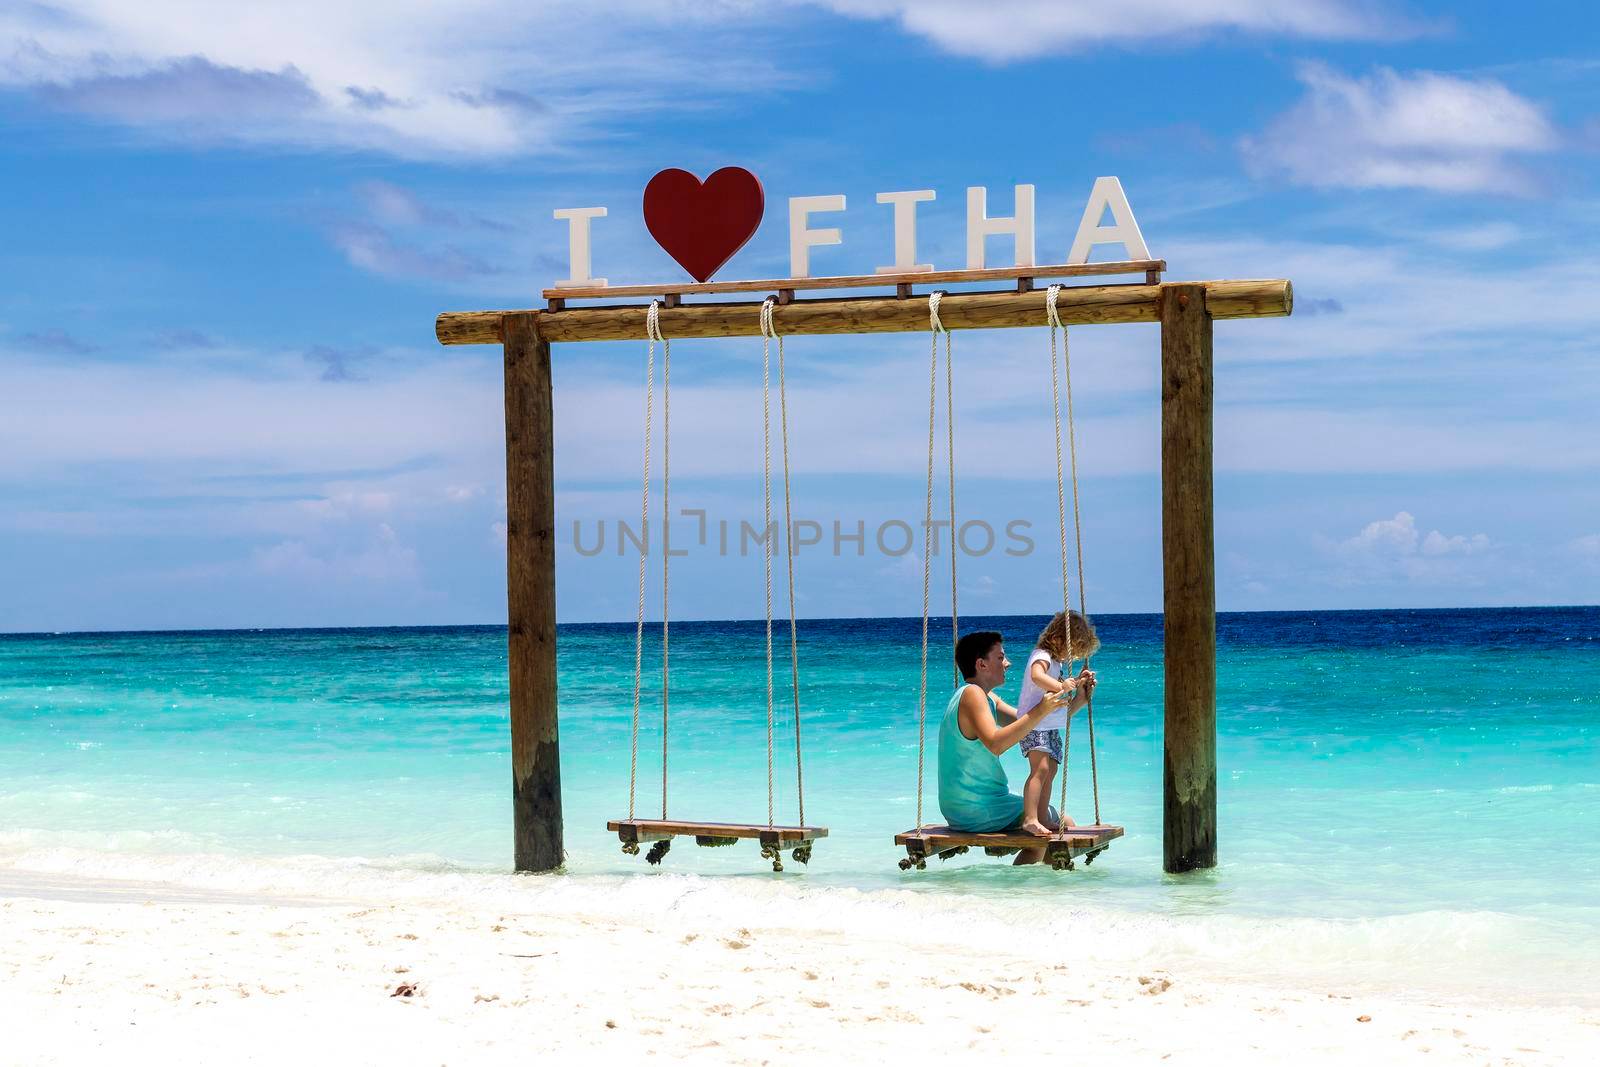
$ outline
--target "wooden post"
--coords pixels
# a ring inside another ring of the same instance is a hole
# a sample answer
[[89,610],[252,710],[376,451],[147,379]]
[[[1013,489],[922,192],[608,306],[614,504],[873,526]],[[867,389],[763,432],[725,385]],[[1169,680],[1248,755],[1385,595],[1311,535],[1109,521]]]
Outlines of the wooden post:
[[1203,284],[1162,285],[1161,313],[1162,335],[1162,538],[1164,565],[1164,870],[1175,873],[1216,866],[1216,696],[1212,417],[1212,324]]
[[550,344],[539,333],[536,314],[511,312],[503,317],[505,397],[509,678],[514,821],[514,861],[517,872],[550,871],[564,862],[557,711],[553,436]]

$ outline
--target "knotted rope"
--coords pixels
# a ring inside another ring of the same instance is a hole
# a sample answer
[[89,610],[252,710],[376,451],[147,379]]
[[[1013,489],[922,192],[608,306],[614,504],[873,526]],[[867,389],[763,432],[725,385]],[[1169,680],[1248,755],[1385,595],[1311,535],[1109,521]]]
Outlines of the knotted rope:
[[[1079,597],[1079,614],[1087,620],[1081,523],[1080,494],[1077,461],[1075,424],[1073,409],[1069,338],[1065,326],[1062,330],[1062,363],[1067,405],[1068,435]],[[1088,725],[1091,762],[1092,792],[1095,824],[1100,825],[1100,808],[1092,696],[1086,696],[1085,707]],[[1090,669],[1092,651],[1085,648],[1084,669]],[[1071,654],[1069,625],[1069,656]],[[1063,790],[1065,786],[1065,774],[1063,774]]]
[[652,300],[647,317],[647,332],[651,347],[658,341],[663,345],[662,408],[663,437],[662,450],[662,529],[661,545],[663,562],[662,645],[662,820],[667,819],[669,688],[669,632],[670,546],[670,342],[661,331],[659,321],[659,303]]
[[938,307],[942,294],[936,291],[929,297],[930,328],[933,332],[933,343],[930,358],[927,465],[923,549],[922,600],[921,622],[918,748],[916,810],[916,824],[919,829],[923,824],[922,812],[925,783],[925,742],[928,688],[928,639],[930,612],[931,564],[930,544],[933,497],[934,455],[936,427],[937,367],[937,336],[942,327],[938,313]]
[[[1061,448],[1061,414],[1059,393],[1057,388],[1056,329],[1061,331],[1061,377],[1065,384],[1068,445],[1072,491],[1073,517],[1079,597],[1079,615],[1087,619],[1081,524],[1081,499],[1076,457],[1076,439],[1070,364],[1070,341],[1066,326],[1061,322],[1056,303],[1061,286],[1052,284],[1047,291],[1046,305],[1051,337],[1052,385],[1055,419],[1058,489],[1058,514],[1061,540],[1064,612],[1068,615],[1066,624],[1067,658],[1066,669],[1069,673],[1075,657],[1070,618],[1070,594],[1068,590]],[[1092,697],[1086,697],[1085,708],[1088,722],[1094,819],[1096,826],[1101,821]],[[1068,763],[1067,759],[1071,719],[1069,714],[1063,733],[1063,757],[1061,770],[1060,811],[1065,818]],[[1084,669],[1090,669],[1092,653],[1086,648],[1084,658]]]
[[[957,560],[959,549],[955,499],[953,385],[952,341],[950,334],[938,317],[938,305],[940,294],[936,293],[930,299],[930,311],[935,343],[940,333],[944,335],[947,414],[947,464],[949,500],[951,620],[952,626],[952,659],[959,639],[957,600]],[[958,667],[955,680],[958,685],[962,681]]]
[[770,342],[773,335],[772,312],[775,300],[770,296],[762,302],[759,316],[763,345],[763,546],[763,565],[765,597],[766,734],[768,825],[775,825],[774,776],[774,706],[772,580],[772,545],[765,538],[772,537],[771,497]]
[[629,819],[635,819],[635,810],[642,672],[642,646],[645,610],[650,472],[650,452],[652,440],[655,346],[659,331],[657,302],[652,301],[647,314],[647,357],[643,446],[643,476],[641,514],[641,532],[644,542],[641,546],[638,571],[638,602],[630,742]]
[[[1060,373],[1057,360],[1057,329],[1066,332],[1056,305],[1062,285],[1052,284],[1046,290],[1046,306],[1051,348],[1052,401],[1058,498],[1058,524],[1060,552],[1062,598],[1067,646],[1063,677],[1069,673],[1073,659],[1072,633],[1070,617],[1070,594],[1066,526],[1060,390]],[[1071,713],[1068,713],[1063,728],[1063,747],[1058,808],[1059,817],[1065,819],[1070,746]]]
[[929,418],[923,548],[923,574],[920,664],[918,754],[918,779],[916,803],[916,824],[921,828],[925,779],[925,761],[928,684],[928,641],[930,610],[934,460],[936,436],[939,335],[944,335],[947,403],[947,462],[949,473],[951,551],[951,610],[953,647],[959,636],[958,630],[955,505],[953,414],[953,376],[950,334],[942,322],[939,311],[943,293],[936,291],[929,295],[929,316],[931,333],[929,391]]
[[[778,349],[780,414],[784,493],[785,543],[787,570],[793,720],[795,736],[795,759],[797,779],[797,813],[799,825],[805,826],[803,777],[795,590],[795,549],[793,543],[793,530],[789,441],[789,427],[787,415],[785,351],[783,337],[774,331]],[[769,310],[768,325],[772,324]]]
[[[764,530],[771,536],[770,347],[772,339],[777,340],[781,446],[784,498],[784,536],[789,614],[790,655],[797,790],[796,799],[799,825],[805,826],[803,768],[795,590],[795,554],[793,542],[792,498],[787,407],[785,346],[783,337],[776,332],[773,319],[776,300],[769,296],[760,307],[760,325],[763,341]],[[772,629],[772,579],[771,556],[773,546],[769,545],[764,560],[766,607],[767,731],[769,826],[774,824],[774,723]]]

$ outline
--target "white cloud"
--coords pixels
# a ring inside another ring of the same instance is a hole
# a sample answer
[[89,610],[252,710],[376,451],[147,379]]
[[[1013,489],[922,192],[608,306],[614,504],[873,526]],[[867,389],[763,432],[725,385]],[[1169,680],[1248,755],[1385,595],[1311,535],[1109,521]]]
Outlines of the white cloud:
[[375,180],[361,183],[356,191],[375,221],[386,225],[411,226],[426,224],[455,225],[459,222],[454,214],[429,205],[411,191],[386,181]]
[[376,225],[350,220],[334,226],[330,234],[332,241],[352,266],[391,278],[419,278],[445,282],[465,282],[502,274],[504,269],[481,257],[458,247],[428,247],[399,240],[390,231]]
[[1593,559],[1600,560],[1600,534],[1590,534],[1575,539],[1570,543],[1569,548],[1578,555]]
[[1413,516],[1409,512],[1400,511],[1392,519],[1378,520],[1368,524],[1360,533],[1340,544],[1341,551],[1348,553],[1366,553],[1389,551],[1404,554],[1416,551],[1418,541],[1418,534]]
[[[1472,417],[1494,417],[1496,412],[1538,412],[1544,422],[1563,418],[1573,398],[1590,405],[1600,401],[1600,380],[1585,371],[1592,361],[1592,335],[1598,315],[1588,294],[1600,280],[1600,264],[1575,244],[1554,242],[1552,254],[1527,262],[1497,260],[1485,266],[1457,257],[1441,257],[1425,246],[1396,242],[1370,244],[1305,242],[1251,238],[1221,231],[1166,243],[1162,253],[1191,277],[1288,277],[1294,282],[1297,297],[1335,298],[1343,308],[1343,314],[1293,318],[1218,325],[1217,360],[1274,363],[1272,371],[1218,392],[1219,403],[1254,400],[1257,385],[1279,384],[1273,398],[1281,406],[1288,363],[1321,363],[1315,382],[1306,377],[1304,398],[1344,388],[1362,391],[1337,407],[1391,417],[1401,412],[1400,425],[1441,402],[1441,387],[1470,385],[1476,391]],[[1540,374],[1506,375],[1507,353],[1537,351],[1542,362]],[[1440,373],[1438,361],[1442,352],[1449,351],[1449,374]],[[1589,438],[1567,433],[1581,444]]]
[[254,551],[250,561],[252,568],[262,574],[301,582],[346,581],[377,582],[414,581],[420,576],[416,551],[402,544],[393,528],[381,522],[373,530],[366,544],[353,549],[337,549],[319,552],[302,540],[288,540]]
[[58,0],[0,7],[0,84],[31,90],[56,107],[181,141],[352,148],[427,159],[563,154],[619,121],[662,110],[698,108],[761,91],[801,84],[812,76],[786,24],[820,8],[851,18],[887,20],[951,53],[999,62],[1155,40],[1170,44],[1226,32],[1332,40],[1388,38],[1415,33],[1419,26],[1367,0],[1132,0],[1116,5],[1076,0],[789,0],[782,5],[754,0],[538,0],[461,0],[450,5],[418,0],[277,0],[270,4],[217,4],[208,0]]
[[1086,50],[1099,45],[1135,44],[1152,40],[1174,42],[1216,32],[1238,32],[1315,39],[1385,39],[1415,32],[1418,26],[1367,3],[1341,0],[1127,0],[1114,4],[1085,0],[990,0],[984,4],[965,0],[809,0],[842,15],[894,20],[906,31],[928,39],[950,53],[1001,62]]
[[341,519],[364,515],[386,514],[394,510],[396,503],[396,495],[393,491],[365,490],[340,490],[318,499],[300,502],[300,507],[307,515],[321,519]]
[[[473,352],[429,353],[428,361],[410,362],[403,353],[375,354],[372,374],[362,381],[325,382],[297,353],[230,352],[217,362],[198,362],[187,352],[166,353],[137,361],[103,360],[89,373],[69,362],[20,359],[0,348],[8,385],[0,399],[0,451],[13,500],[0,519],[4,528],[92,535],[249,538],[301,543],[322,559],[330,537],[346,555],[360,554],[348,541],[355,531],[383,521],[406,529],[493,505],[470,488],[499,477],[503,458],[499,369]],[[58,398],[71,393],[75,402],[63,407]]]
[[40,88],[45,99],[58,107],[134,124],[190,123],[205,126],[245,124],[267,129],[315,114],[320,96],[294,65],[284,65],[280,71],[250,70],[219,66],[197,55],[173,59],[137,73],[96,73],[66,81],[43,84]]
[[1241,143],[1247,162],[1262,174],[1281,174],[1298,183],[1323,187],[1368,188],[1418,188],[1447,193],[1530,193],[1538,187],[1535,178],[1516,161],[1518,156],[1550,151],[1559,144],[1557,132],[1538,106],[1491,79],[1470,79],[1424,71],[1407,74],[1383,68],[1366,77],[1349,77],[1320,63],[1306,63],[1298,74],[1308,93],[1303,100],[1272,122],[1261,135]]
[[748,5],[630,0],[599,5],[573,0],[543,0],[534,4],[487,0],[442,4],[418,0],[277,0],[270,4],[217,4],[206,0],[62,0],[0,7],[0,84],[33,90],[53,106],[186,141],[374,149],[409,157],[455,158],[561,152],[613,118],[716,101],[727,89],[747,92],[789,82],[748,48],[730,47],[726,21]]
[[[413,365],[386,366],[368,382],[336,383],[320,381],[302,359],[257,352],[255,366],[199,367],[179,359],[102,363],[89,375],[81,367],[59,362],[39,363],[7,356],[7,387],[0,405],[0,441],[11,475],[68,470],[82,464],[177,463],[197,474],[319,472],[332,479],[342,470],[382,468],[420,455],[495,455],[501,450],[499,372],[495,363],[468,355]],[[74,403],[62,406],[59,398],[70,395]]]
[[1427,535],[1420,547],[1421,555],[1433,557],[1452,555],[1470,555],[1485,551],[1491,546],[1487,535],[1480,533],[1469,536],[1463,535],[1445,536],[1435,529]]
[[1465,252],[1478,252],[1497,251],[1529,238],[1529,231],[1504,220],[1479,224],[1457,227],[1449,227],[1418,233],[1419,238],[1449,249]]
[[1414,515],[1400,510],[1393,518],[1377,520],[1368,524],[1356,535],[1337,544],[1339,554],[1349,557],[1385,557],[1396,558],[1416,556],[1434,557],[1475,555],[1489,550],[1493,546],[1485,533],[1446,535],[1435,529],[1423,536],[1417,528]]
[[390,182],[373,180],[354,186],[351,209],[326,222],[327,237],[353,267],[386,277],[453,284],[482,298],[486,292],[508,291],[523,295],[536,285],[527,273],[535,268],[558,269],[565,264],[553,255],[535,255],[531,264],[516,236],[527,223],[525,205],[519,205],[517,221],[494,219],[473,208],[456,210],[418,195],[412,190]]
[[1356,534],[1339,542],[1321,537],[1313,539],[1316,546],[1339,562],[1335,570],[1323,577],[1337,585],[1379,585],[1397,582],[1431,586],[1450,585],[1479,586],[1488,583],[1496,565],[1493,558],[1495,546],[1485,533],[1447,535],[1436,529],[1422,535],[1411,512],[1399,511],[1391,518],[1372,521]]

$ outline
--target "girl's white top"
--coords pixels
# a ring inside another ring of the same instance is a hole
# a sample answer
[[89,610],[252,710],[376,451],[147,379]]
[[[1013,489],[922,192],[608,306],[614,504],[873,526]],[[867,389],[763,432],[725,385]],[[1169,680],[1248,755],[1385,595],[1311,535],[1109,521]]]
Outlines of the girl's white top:
[[[1054,658],[1044,649],[1036,648],[1030,656],[1024,671],[1024,678],[1018,705],[1019,715],[1024,715],[1040,703],[1045,694],[1032,680],[1033,667],[1035,663],[1044,662],[1050,675],[1059,680],[1062,673],[1062,662]],[[1045,716],[1034,729],[1041,730],[1061,729],[1066,725],[1067,717],[1065,708],[1058,708]]]

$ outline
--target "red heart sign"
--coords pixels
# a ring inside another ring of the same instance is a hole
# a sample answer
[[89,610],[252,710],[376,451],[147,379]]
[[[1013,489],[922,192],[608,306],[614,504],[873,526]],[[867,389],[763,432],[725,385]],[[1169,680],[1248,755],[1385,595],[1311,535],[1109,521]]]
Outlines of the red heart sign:
[[649,181],[643,195],[643,212],[647,227],[659,245],[695,279],[704,283],[747,243],[757,230],[764,214],[764,193],[758,177],[741,167],[725,167],[714,172],[702,183],[694,174],[675,167],[660,171]]

